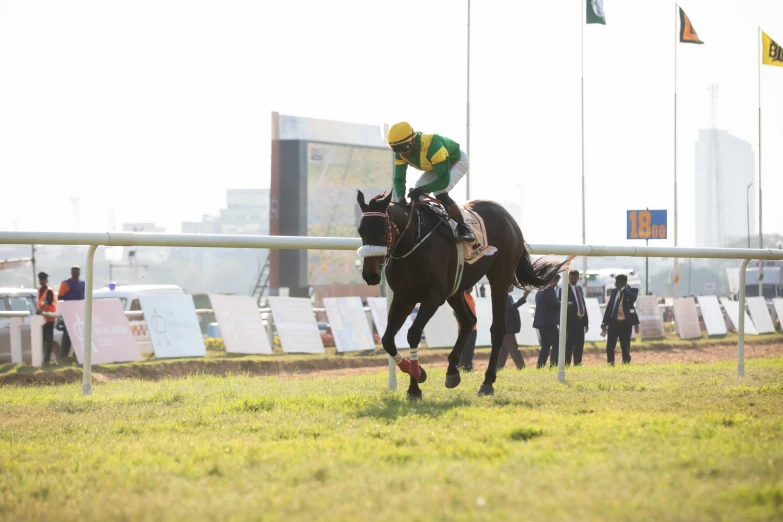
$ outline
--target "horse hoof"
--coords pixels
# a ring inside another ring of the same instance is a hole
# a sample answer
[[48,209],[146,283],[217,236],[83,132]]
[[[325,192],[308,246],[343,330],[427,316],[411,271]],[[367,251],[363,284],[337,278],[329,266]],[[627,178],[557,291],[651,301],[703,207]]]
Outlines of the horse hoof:
[[408,401],[418,401],[422,400],[422,393],[419,389],[419,391],[410,391],[410,389],[407,393],[406,397]]
[[459,373],[455,373],[457,374],[446,375],[445,383],[445,387],[449,389],[455,388],[459,385],[461,381],[461,377]]
[[418,379],[417,380],[418,383],[421,384],[425,382],[427,378],[427,374],[424,369],[420,367],[420,375]]
[[490,385],[482,384],[478,392],[478,396],[490,396],[494,395],[494,388]]

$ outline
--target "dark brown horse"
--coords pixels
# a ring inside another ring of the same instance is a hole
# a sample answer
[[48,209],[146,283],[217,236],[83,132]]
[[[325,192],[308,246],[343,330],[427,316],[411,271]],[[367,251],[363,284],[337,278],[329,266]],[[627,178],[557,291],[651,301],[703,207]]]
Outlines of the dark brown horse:
[[[362,274],[369,286],[381,283],[381,269],[386,262],[385,274],[393,295],[388,314],[387,328],[382,337],[383,347],[403,371],[411,376],[408,398],[421,398],[420,384],[426,379],[426,374],[418,364],[418,348],[424,327],[443,303],[447,301],[453,309],[460,325],[458,340],[448,357],[446,388],[456,387],[461,380],[458,366],[461,350],[476,321],[464,297],[464,290],[472,287],[486,274],[491,287],[493,319],[491,329],[492,350],[484,381],[479,390],[479,395],[492,395],[496,378],[496,363],[505,332],[506,292],[512,283],[519,288],[540,288],[546,286],[562,267],[562,263],[540,260],[531,262],[521,230],[509,213],[495,202],[483,200],[471,201],[465,205],[483,218],[489,245],[497,247],[497,252],[470,264],[465,263],[461,282],[454,292],[458,256],[449,226],[432,211],[423,209],[421,202],[411,206],[391,202],[391,195],[380,194],[366,203],[363,193],[359,190],[357,200],[362,212],[359,232],[364,246],[358,252],[364,259]],[[401,357],[393,339],[418,302],[421,306],[407,336],[411,348],[410,361]]]

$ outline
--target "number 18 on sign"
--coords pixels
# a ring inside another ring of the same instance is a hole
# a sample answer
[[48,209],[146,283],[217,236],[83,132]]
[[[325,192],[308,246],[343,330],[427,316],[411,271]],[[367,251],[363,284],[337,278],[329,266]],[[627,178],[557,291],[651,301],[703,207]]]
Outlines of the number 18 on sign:
[[667,210],[627,210],[627,239],[641,239],[645,240],[654,239],[667,239]]

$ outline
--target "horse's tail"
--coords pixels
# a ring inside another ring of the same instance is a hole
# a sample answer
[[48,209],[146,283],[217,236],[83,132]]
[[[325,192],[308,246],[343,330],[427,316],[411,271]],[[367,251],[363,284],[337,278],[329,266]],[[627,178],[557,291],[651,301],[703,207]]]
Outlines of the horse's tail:
[[570,259],[560,262],[542,259],[532,262],[529,254],[525,245],[523,245],[523,253],[515,270],[516,280],[515,286],[522,289],[539,289],[549,284],[554,277],[562,270],[562,268]]

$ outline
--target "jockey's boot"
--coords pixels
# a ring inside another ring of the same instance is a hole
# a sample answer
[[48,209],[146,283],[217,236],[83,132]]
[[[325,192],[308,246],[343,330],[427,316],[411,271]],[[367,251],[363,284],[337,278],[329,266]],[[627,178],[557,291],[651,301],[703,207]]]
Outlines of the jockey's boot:
[[466,224],[462,215],[456,203],[452,202],[448,207],[449,217],[457,223],[455,242],[470,242],[475,241],[475,237],[470,228]]

